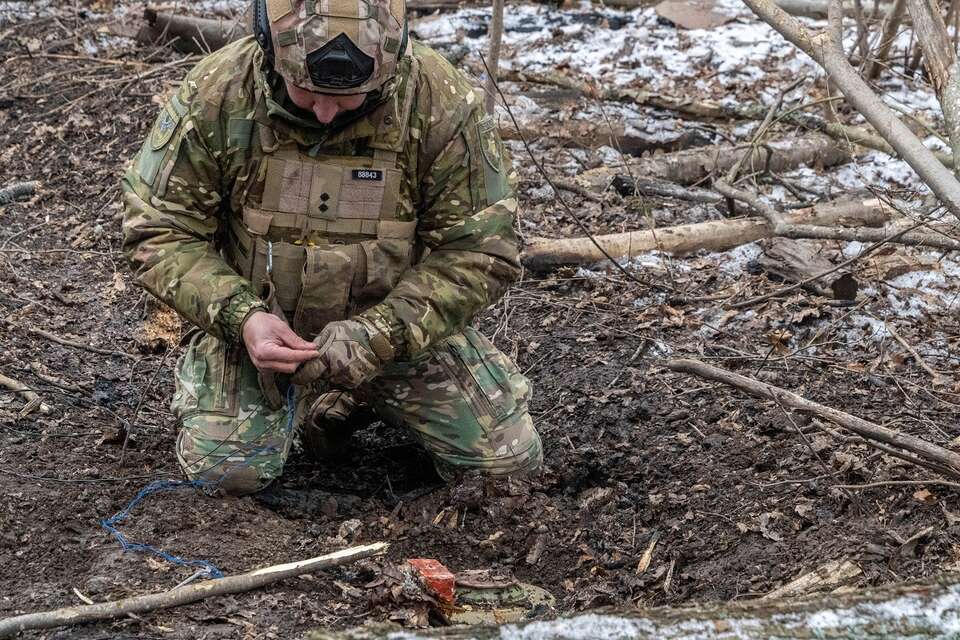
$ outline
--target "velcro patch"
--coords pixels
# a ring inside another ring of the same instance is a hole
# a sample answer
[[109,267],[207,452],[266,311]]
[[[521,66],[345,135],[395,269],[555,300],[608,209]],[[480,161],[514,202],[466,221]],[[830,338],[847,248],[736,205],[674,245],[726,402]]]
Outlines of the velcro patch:
[[168,106],[163,110],[154,127],[150,137],[151,146],[152,150],[157,151],[163,148],[171,139],[181,116]]
[[375,182],[381,182],[384,178],[384,171],[377,169],[372,169],[365,168],[361,169],[353,169],[351,173],[351,179],[356,180]]

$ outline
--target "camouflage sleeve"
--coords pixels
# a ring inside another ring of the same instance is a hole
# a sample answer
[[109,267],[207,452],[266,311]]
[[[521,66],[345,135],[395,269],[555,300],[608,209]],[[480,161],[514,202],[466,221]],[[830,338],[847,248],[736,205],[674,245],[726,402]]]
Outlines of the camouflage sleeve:
[[140,284],[191,322],[215,336],[230,341],[237,341],[242,322],[252,310],[265,307],[252,290],[250,283],[231,269],[216,250],[215,242],[219,221],[218,213],[226,182],[212,149],[224,143],[217,123],[204,122],[194,105],[201,100],[192,95],[188,76],[180,91],[165,104],[150,134],[121,181],[125,211],[123,225],[123,248]]
[[432,145],[441,150],[429,160],[420,182],[421,196],[418,231],[419,238],[429,251],[424,259],[407,272],[385,301],[366,312],[366,316],[389,335],[398,353],[409,356],[464,327],[477,313],[498,300],[520,275],[519,242],[513,227],[518,205],[515,192],[516,176],[492,118],[484,115],[480,99],[464,78],[459,82],[445,84],[446,91],[459,88],[458,111],[441,117],[432,112],[427,121],[437,123],[429,135],[443,135],[443,146],[427,138],[422,147],[428,153]]

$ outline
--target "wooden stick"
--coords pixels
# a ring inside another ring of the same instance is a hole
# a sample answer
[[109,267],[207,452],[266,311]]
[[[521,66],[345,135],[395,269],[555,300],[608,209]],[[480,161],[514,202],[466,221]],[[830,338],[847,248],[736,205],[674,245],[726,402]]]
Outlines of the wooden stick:
[[946,382],[945,378],[929,366],[912,345],[907,342],[895,329],[891,324],[885,322],[884,326],[891,336],[907,350],[916,361],[918,365],[932,377],[934,386],[943,386]]
[[42,402],[40,396],[24,384],[19,381],[1,374],[0,375],[0,385],[23,396],[26,401],[26,403],[20,412],[21,417],[27,415],[35,409],[39,407],[42,413],[49,413],[49,407]]
[[49,611],[17,616],[0,620],[0,638],[8,638],[27,630],[42,629],[121,617],[130,614],[140,614],[164,608],[168,608],[199,601],[208,597],[246,592],[288,578],[347,563],[370,556],[384,553],[390,545],[381,542],[346,549],[307,560],[263,568],[251,572],[178,588],[165,592],[133,597],[111,602],[70,607]]
[[115,350],[104,349],[90,345],[85,344],[65,338],[42,329],[31,327],[24,327],[7,320],[0,318],[0,322],[6,322],[8,325],[20,328],[26,331],[30,334],[38,336],[59,344],[88,351],[102,355],[115,356],[137,360],[139,357],[133,354]]
[[731,386],[763,399],[771,399],[795,410],[814,415],[869,440],[875,440],[907,450],[922,458],[943,465],[954,479],[960,479],[960,455],[917,437],[892,430],[838,410],[816,403],[784,389],[692,359],[678,359],[666,362],[667,368],[678,372],[691,374]]

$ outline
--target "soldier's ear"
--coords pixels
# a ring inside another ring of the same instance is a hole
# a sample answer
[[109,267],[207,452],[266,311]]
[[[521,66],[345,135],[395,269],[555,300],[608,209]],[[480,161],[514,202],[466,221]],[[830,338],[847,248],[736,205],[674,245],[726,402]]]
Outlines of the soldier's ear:
[[272,68],[274,63],[274,55],[273,44],[270,29],[270,24],[266,6],[266,0],[253,0],[252,21],[252,30],[255,37],[264,53],[267,65]]

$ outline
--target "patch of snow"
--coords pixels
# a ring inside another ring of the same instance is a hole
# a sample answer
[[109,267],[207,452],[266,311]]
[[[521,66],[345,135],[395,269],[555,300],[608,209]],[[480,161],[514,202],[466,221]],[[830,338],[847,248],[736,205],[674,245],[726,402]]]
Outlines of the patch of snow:
[[909,165],[902,160],[895,159],[876,151],[869,151],[858,160],[845,165],[836,170],[833,175],[835,180],[840,186],[853,190],[862,190],[870,186],[876,186],[884,184],[922,191],[926,190],[925,185]]
[[17,0],[0,2],[0,26],[8,24],[19,23],[50,15],[52,7],[56,4],[51,0],[40,0],[18,1]]
[[583,267],[578,267],[577,271],[575,272],[574,277],[579,278],[583,278],[592,279],[599,278],[603,277],[603,274],[597,272]]
[[878,341],[885,338],[889,338],[890,334],[886,327],[886,323],[873,317],[861,314],[853,314],[847,318],[847,323],[853,326],[845,332],[845,341],[852,344],[860,343],[864,337],[874,341]]
[[761,255],[762,250],[758,242],[753,242],[722,252],[717,252],[707,253],[702,257],[706,260],[716,264],[721,271],[729,275],[737,275],[743,272],[749,262],[755,260]]
[[646,269],[653,269],[668,270],[681,273],[687,273],[691,271],[691,267],[684,262],[676,260],[671,254],[656,251],[653,251],[636,255],[628,259],[626,258],[618,261],[624,268],[641,270]]

